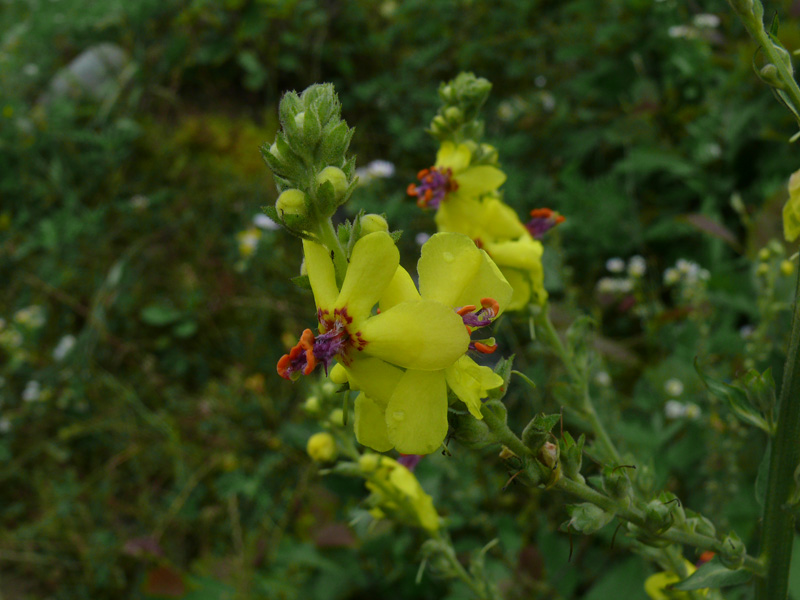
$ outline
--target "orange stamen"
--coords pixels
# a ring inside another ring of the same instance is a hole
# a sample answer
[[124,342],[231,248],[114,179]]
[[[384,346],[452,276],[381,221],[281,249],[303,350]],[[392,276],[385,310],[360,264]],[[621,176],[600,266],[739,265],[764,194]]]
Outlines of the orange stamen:
[[291,349],[289,353],[282,356],[277,363],[277,371],[280,376],[286,379],[291,379],[286,373],[292,361],[305,351],[307,365],[303,372],[305,375],[309,375],[316,366],[317,362],[316,358],[313,353],[313,349],[315,338],[311,329],[305,329],[302,334],[297,344]]
[[549,208],[537,208],[531,210],[530,213],[531,217],[538,218],[550,218],[554,211]]
[[484,308],[491,308],[495,315],[499,314],[499,303],[495,299],[491,298],[482,298],[481,301],[481,306]]
[[430,173],[430,169],[425,168],[427,169],[423,169],[418,172],[417,177],[420,181],[421,180]]
[[475,310],[475,305],[464,305],[466,306],[462,307],[456,311],[458,315],[463,316]]
[[496,351],[498,347],[496,344],[491,346],[484,344],[480,342],[474,342],[474,346],[476,350],[482,353],[487,354],[491,354]]
[[703,564],[709,561],[714,558],[715,554],[713,551],[704,551],[700,556],[698,560],[698,565]]
[[556,217],[556,224],[559,224],[565,221],[565,217],[562,215],[560,215]]
[[410,196],[416,196],[417,194],[417,187],[414,183],[410,183],[407,187],[406,193]]

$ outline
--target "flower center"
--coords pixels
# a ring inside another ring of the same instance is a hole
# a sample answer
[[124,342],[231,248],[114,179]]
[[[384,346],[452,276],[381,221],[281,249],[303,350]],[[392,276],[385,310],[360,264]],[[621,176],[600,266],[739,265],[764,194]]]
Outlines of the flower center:
[[285,355],[278,360],[277,369],[280,376],[286,379],[297,379],[300,373],[310,375],[318,364],[322,364],[327,374],[330,363],[334,358],[345,364],[349,364],[352,359],[349,355],[351,348],[360,351],[368,344],[359,331],[351,333],[349,329],[353,319],[347,314],[347,307],[335,309],[332,314],[327,310],[319,309],[317,316],[321,333],[315,337],[310,329],[305,329],[298,343]]
[[458,183],[452,176],[452,169],[448,168],[443,168],[431,167],[428,169],[423,169],[416,175],[421,184],[417,185],[413,183],[409,184],[407,191],[408,195],[416,197],[418,206],[422,208],[430,208],[437,209],[442,201],[444,200],[447,193],[458,190]]
[[[473,329],[490,325],[495,317],[499,314],[499,305],[497,301],[492,298],[483,298],[481,301],[481,308],[477,309],[475,305],[466,305],[455,310],[461,316],[468,332],[471,336]],[[471,341],[468,349],[477,351],[481,353],[488,354],[493,353],[497,348],[493,338]]]
[[565,217],[548,208],[539,208],[531,210],[530,214],[532,218],[525,226],[534,239],[541,239],[545,233],[564,221]]

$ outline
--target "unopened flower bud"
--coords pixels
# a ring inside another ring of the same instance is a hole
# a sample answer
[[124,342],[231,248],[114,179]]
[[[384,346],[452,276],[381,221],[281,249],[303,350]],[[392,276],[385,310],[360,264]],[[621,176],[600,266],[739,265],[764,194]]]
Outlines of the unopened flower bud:
[[778,73],[777,67],[773,64],[767,64],[759,70],[759,74],[762,79],[767,83],[775,87],[779,88],[783,88],[784,84],[780,80]]
[[672,525],[674,520],[671,514],[671,507],[656,499],[649,502],[645,508],[645,516],[647,527],[654,533],[659,534],[669,529]]
[[301,129],[303,128],[305,117],[305,112],[301,112],[297,114],[296,114],[294,118],[295,123],[298,128]]
[[346,174],[341,169],[331,166],[326,167],[317,175],[316,180],[318,185],[322,185],[328,181],[333,187],[335,200],[341,199],[347,190],[349,185]]
[[339,408],[332,410],[329,416],[329,419],[331,423],[338,426],[342,426],[344,423],[344,414],[342,409]]
[[460,122],[463,118],[463,113],[459,107],[451,106],[446,108],[444,112],[444,116],[447,121],[452,124],[456,124]]
[[366,453],[359,457],[358,465],[362,472],[366,473],[370,473],[376,470],[380,463],[380,456],[376,454],[372,453]]
[[278,143],[274,143],[270,146],[269,153],[277,159],[282,159],[282,154],[281,154],[277,144]]
[[320,408],[320,404],[319,399],[315,396],[311,396],[306,399],[304,404],[304,408],[308,413],[313,414],[317,413]]
[[765,247],[759,251],[758,256],[759,260],[760,260],[765,262],[769,260],[770,256],[770,252],[769,248]]
[[789,276],[793,274],[794,268],[793,262],[790,260],[782,260],[780,267],[780,272],[785,276]]
[[722,545],[722,549],[718,554],[721,563],[729,569],[737,569],[743,565],[745,553],[745,546],[741,540],[735,532],[731,532],[725,539]]
[[387,221],[381,216],[377,214],[367,214],[362,216],[360,221],[361,225],[361,234],[364,235],[375,232],[388,232],[389,228]]
[[275,207],[279,215],[296,215],[301,216],[306,214],[306,198],[304,193],[297,189],[290,189],[282,192],[277,201]]
[[448,130],[447,123],[442,115],[438,115],[433,118],[431,123],[431,127],[434,132],[438,133],[442,133]]
[[318,432],[310,437],[307,444],[307,453],[313,461],[321,463],[328,462],[332,462],[336,457],[338,453],[335,441],[331,434],[324,432]]
[[333,383],[341,385],[348,382],[348,378],[345,369],[341,364],[337,363],[330,371],[329,376],[330,379]]
[[766,276],[769,272],[769,265],[765,263],[760,263],[756,270],[757,277],[758,276],[762,276],[760,277]]

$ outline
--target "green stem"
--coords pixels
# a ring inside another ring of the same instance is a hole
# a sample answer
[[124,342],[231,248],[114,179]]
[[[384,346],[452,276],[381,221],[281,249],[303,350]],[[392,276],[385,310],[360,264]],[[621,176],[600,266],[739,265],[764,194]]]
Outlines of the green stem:
[[330,219],[321,219],[319,223],[319,228],[317,232],[322,243],[325,246],[331,251],[335,269],[337,284],[342,285],[347,268],[347,259],[344,251]]
[[[593,504],[609,512],[614,513],[618,517],[642,528],[647,529],[646,519],[640,511],[632,507],[624,508],[614,499],[593,489],[586,485],[570,479],[562,478],[555,484],[556,488]],[[662,533],[658,534],[659,538],[680,544],[690,545],[701,549],[720,553],[724,551],[723,542],[713,537],[673,527]],[[764,575],[764,566],[759,560],[749,555],[745,555],[743,567],[758,575]]]
[[772,445],[761,536],[761,551],[768,564],[766,577],[757,585],[757,599],[783,600],[788,596],[788,581],[795,527],[795,516],[786,506],[794,489],[794,472],[800,461],[800,445],[797,438],[800,427],[800,340],[800,272],[798,272],[790,338],[778,408],[777,429]]
[[[795,108],[800,109],[800,90],[790,70],[786,65],[776,49],[773,41],[765,29],[763,22],[754,11],[753,6],[757,1],[760,5],[760,0],[749,3],[745,3],[729,0],[730,4],[737,13],[750,34],[759,45],[768,62],[776,67],[777,73],[777,78],[783,86],[778,88],[791,99]],[[795,114],[799,123],[800,118]],[[763,6],[760,11],[763,13]]]
[[481,412],[488,427],[495,435],[500,443],[504,445],[516,454],[521,458],[530,455],[531,451],[510,429],[504,420],[484,404],[481,408]]
[[442,552],[454,570],[459,579],[465,583],[479,600],[493,600],[486,593],[482,586],[478,585],[471,576],[461,564],[456,555],[455,551],[450,542],[446,539],[437,531],[432,537],[447,547],[447,551]]
[[586,378],[575,365],[571,355],[564,346],[549,316],[549,310],[545,310],[540,321],[543,326],[545,337],[561,360],[569,376],[576,385],[582,389],[580,409],[597,437],[598,442],[602,447],[609,458],[618,465],[621,461],[620,454],[600,419],[589,394],[588,385]]

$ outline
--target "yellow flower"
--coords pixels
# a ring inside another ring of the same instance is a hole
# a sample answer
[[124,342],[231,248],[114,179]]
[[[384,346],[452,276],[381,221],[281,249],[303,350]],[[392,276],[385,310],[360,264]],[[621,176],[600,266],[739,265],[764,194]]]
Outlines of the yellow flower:
[[376,518],[390,518],[409,525],[420,527],[430,532],[436,532],[439,527],[439,517],[433,505],[432,497],[425,493],[414,474],[405,467],[389,457],[381,456],[378,460],[365,458],[375,455],[364,455],[359,462],[369,469],[363,469],[367,478],[366,486],[372,492],[370,500],[374,506],[370,513]]
[[[386,363],[360,361],[356,364],[343,366],[352,389],[361,391],[355,402],[355,432],[359,442],[378,451],[386,451],[394,447],[403,454],[425,454],[435,451],[441,444],[447,432],[447,387],[451,389],[477,419],[481,419],[481,400],[487,396],[488,390],[502,386],[503,379],[488,367],[480,366],[463,353],[454,363],[436,371],[424,371],[409,369],[404,372]],[[465,236],[451,233],[441,233],[433,236],[424,244],[418,265],[419,293],[407,271],[399,267],[380,299],[380,311],[391,311],[407,303],[434,301],[448,306],[453,313],[461,316],[464,326],[478,328],[489,324],[508,304],[512,290],[492,261]],[[492,352],[495,348],[491,342],[471,341],[468,347],[479,352]]]
[[785,239],[790,242],[795,241],[800,235],[800,169],[791,175],[788,186],[788,190],[790,196],[783,209],[783,222]]
[[435,165],[418,173],[419,185],[413,183],[408,186],[407,193],[417,198],[417,203],[420,207],[437,209],[443,202],[463,198],[478,197],[497,190],[505,181],[506,175],[497,167],[489,165],[470,165],[472,153],[468,145],[445,141],[438,152]]
[[[650,576],[645,582],[644,588],[647,595],[653,600],[688,600],[691,596],[686,592],[669,589],[671,586],[683,580],[681,577],[673,572],[660,572]],[[684,560],[688,577],[697,570],[695,566],[687,560]],[[698,590],[702,595],[707,595],[707,589]]]

